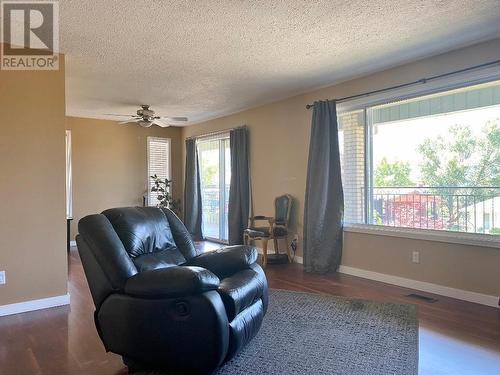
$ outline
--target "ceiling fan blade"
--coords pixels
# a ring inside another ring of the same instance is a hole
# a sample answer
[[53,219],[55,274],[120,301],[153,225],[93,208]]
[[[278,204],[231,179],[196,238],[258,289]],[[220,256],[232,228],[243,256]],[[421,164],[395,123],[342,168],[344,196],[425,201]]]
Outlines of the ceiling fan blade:
[[159,119],[155,119],[153,122],[153,124],[157,125],[163,128],[170,127],[171,125],[164,122]]
[[161,119],[174,121],[178,121],[183,122],[188,121],[188,118],[186,117],[161,117]]
[[119,122],[119,124],[134,124],[138,123],[138,121],[134,119],[130,119],[132,120],[127,120]]
[[101,114],[104,116],[108,116],[123,117],[133,117],[133,115],[129,115],[117,114],[111,114],[107,113],[109,114]]

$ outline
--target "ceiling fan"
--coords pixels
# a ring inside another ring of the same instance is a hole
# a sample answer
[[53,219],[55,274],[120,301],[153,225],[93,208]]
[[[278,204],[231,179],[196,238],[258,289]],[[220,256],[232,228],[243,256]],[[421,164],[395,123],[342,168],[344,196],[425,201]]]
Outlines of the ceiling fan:
[[151,110],[149,105],[141,105],[141,109],[138,109],[135,115],[108,114],[104,114],[108,116],[126,117],[130,118],[126,120],[119,123],[121,124],[134,123],[146,128],[155,125],[162,127],[167,127],[171,126],[170,121],[179,122],[183,122],[188,121],[188,117],[169,117],[155,116],[155,111]]

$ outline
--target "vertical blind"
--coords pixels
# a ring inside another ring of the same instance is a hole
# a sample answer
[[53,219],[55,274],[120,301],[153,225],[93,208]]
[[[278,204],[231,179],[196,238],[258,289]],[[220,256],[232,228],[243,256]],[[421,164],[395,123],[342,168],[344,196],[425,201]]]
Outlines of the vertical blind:
[[170,139],[166,138],[148,137],[147,141],[148,147],[147,146],[148,169],[148,184],[147,182],[148,190],[148,206],[156,206],[158,203],[158,192],[150,192],[154,184],[150,176],[156,175],[163,180],[167,179],[171,180],[170,163]]

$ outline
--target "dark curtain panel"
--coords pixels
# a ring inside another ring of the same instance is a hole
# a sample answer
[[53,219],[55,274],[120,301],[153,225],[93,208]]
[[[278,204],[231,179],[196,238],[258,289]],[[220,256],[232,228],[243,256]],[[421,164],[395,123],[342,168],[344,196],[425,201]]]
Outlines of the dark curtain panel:
[[243,244],[243,231],[248,227],[250,196],[250,184],[248,140],[246,128],[239,128],[230,131],[231,176],[229,195],[228,220],[228,229],[229,245]]
[[201,190],[200,175],[198,159],[198,154],[195,139],[186,139],[186,155],[185,178],[184,205],[184,224],[193,237],[194,240],[200,240],[203,238],[202,233],[202,209]]
[[344,208],[338,137],[338,127],[336,109],[336,103],[332,101],[318,101],[314,105],[309,152],[304,214],[304,265],[306,272],[325,273],[329,271],[336,271],[339,267],[342,253],[343,235],[343,216]]

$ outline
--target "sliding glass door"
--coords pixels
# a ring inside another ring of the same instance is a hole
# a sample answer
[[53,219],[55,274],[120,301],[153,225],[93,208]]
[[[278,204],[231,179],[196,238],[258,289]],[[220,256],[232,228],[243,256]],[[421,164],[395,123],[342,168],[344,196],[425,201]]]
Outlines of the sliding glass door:
[[227,221],[230,178],[230,157],[229,134],[220,134],[215,137],[207,137],[199,139],[197,142],[200,170],[202,198],[202,224],[204,237],[211,240],[226,242],[228,241],[228,228]]

